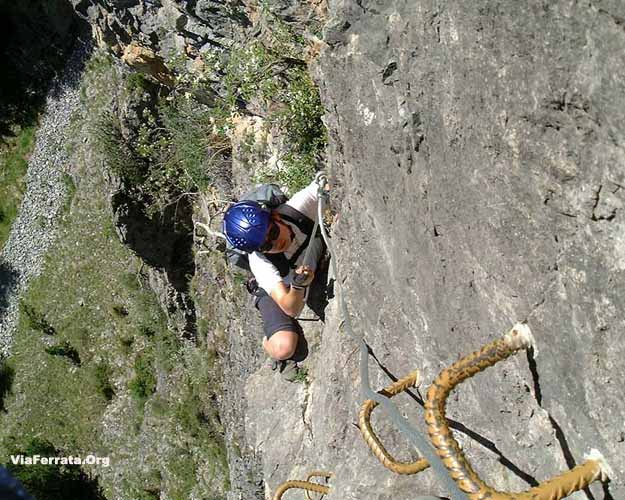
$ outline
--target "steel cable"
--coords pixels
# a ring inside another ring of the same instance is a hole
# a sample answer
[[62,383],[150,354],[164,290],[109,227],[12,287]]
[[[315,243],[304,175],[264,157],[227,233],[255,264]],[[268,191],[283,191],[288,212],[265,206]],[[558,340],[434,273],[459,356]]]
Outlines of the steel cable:
[[[417,450],[427,461],[447,489],[453,500],[465,500],[469,497],[459,489],[457,485],[449,475],[445,466],[423,434],[409,423],[400,413],[397,407],[387,397],[371,390],[368,364],[369,354],[367,345],[363,337],[355,334],[352,326],[339,275],[336,255],[330,238],[322,221],[326,200],[329,194],[324,190],[328,179],[323,175],[317,175],[317,182],[319,186],[318,207],[318,219],[321,233],[331,257],[330,262],[335,280],[338,301],[340,306],[345,332],[358,343],[360,352],[360,385],[362,397],[377,402],[402,433],[406,436]],[[434,498],[422,496],[415,498],[424,500]]]

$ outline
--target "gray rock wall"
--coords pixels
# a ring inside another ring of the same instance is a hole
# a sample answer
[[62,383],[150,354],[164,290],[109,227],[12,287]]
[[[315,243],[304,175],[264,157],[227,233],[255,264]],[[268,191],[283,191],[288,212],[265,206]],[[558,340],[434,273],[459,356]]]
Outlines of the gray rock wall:
[[210,0],[119,0],[112,1],[95,0],[70,0],[76,12],[91,23],[96,40],[107,47],[117,55],[121,55],[125,47],[133,41],[150,48],[166,59],[186,53],[189,57],[196,57],[199,51],[203,52],[217,50],[231,45],[241,29],[250,25],[243,2],[236,0],[225,2]]
[[[603,452],[617,475],[604,497],[622,498],[625,462],[622,347],[625,228],[623,213],[625,170],[624,6],[619,2],[368,2],[330,1],[331,18],[324,35],[329,46],[321,58],[318,73],[332,137],[331,168],[337,179],[339,223],[334,229],[354,318],[383,366],[398,377],[419,366],[428,384],[444,366],[504,333],[515,321],[528,321],[541,350],[534,369],[522,355],[475,377],[451,397],[449,415],[470,430],[456,434],[479,472],[494,486],[519,490],[582,461],[583,454],[593,446]],[[335,498],[410,498],[429,489],[432,473],[401,480],[380,469],[364,451],[349,420],[355,418],[357,398],[341,388],[354,384],[355,362],[347,360],[352,346],[326,329],[321,356],[326,357],[326,394],[318,399],[335,421],[319,424],[321,433],[332,436],[343,460],[334,464],[337,473]],[[391,427],[382,427],[385,437],[405,451],[408,444]],[[422,417],[420,405],[406,398],[405,411],[416,421]],[[592,486],[594,498],[604,498],[602,486]],[[388,384],[388,378],[378,370],[379,386]],[[377,483],[377,494],[365,490],[370,481]]]

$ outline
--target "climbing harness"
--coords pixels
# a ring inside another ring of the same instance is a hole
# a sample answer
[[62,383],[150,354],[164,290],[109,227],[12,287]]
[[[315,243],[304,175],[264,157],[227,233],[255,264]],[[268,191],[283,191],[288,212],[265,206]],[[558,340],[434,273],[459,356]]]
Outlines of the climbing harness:
[[480,350],[466,356],[441,372],[428,389],[425,407],[425,417],[431,441],[434,445],[439,456],[462,491],[467,494],[470,500],[490,499],[495,500],[558,500],[586,487],[595,480],[606,481],[612,474],[609,467],[599,452],[593,449],[583,464],[535,487],[520,493],[500,492],[490,487],[480,479],[468,462],[449,428],[445,414],[446,400],[451,391],[459,384],[478,373],[520,351],[533,348],[535,342],[528,325],[517,324],[506,335],[485,346]]
[[281,500],[285,492],[290,489],[301,489],[306,490],[306,498],[309,500],[313,500],[309,493],[310,491],[322,494],[322,496],[329,493],[330,489],[329,487],[310,481],[314,477],[323,477],[327,479],[333,476],[333,473],[322,471],[312,471],[307,477],[305,481],[297,480],[292,480],[282,483],[277,489],[272,500]]

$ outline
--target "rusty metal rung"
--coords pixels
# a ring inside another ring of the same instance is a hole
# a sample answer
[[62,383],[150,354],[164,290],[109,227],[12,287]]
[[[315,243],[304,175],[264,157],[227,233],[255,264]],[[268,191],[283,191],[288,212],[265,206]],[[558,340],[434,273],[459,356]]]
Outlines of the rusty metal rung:
[[445,413],[447,397],[456,386],[474,375],[524,349],[528,349],[534,345],[534,340],[528,325],[516,324],[510,332],[479,350],[461,359],[440,373],[428,390],[425,406],[425,417],[431,442],[457,485],[472,500],[559,500],[586,487],[597,479],[605,481],[610,474],[609,469],[599,452],[593,451],[584,463],[535,487],[520,493],[501,492],[492,488],[480,479],[467,460],[449,428]]
[[[306,480],[307,482],[311,482],[312,477],[322,477],[326,479],[332,478],[333,474],[333,473],[322,471],[313,471],[307,475]],[[307,500],[313,500],[308,490],[306,490],[305,493]],[[323,494],[322,492],[322,496],[323,498]]]
[[306,491],[306,497],[310,500],[309,491],[320,493],[322,496],[329,493],[331,487],[318,484],[310,481],[311,477],[322,477],[329,478],[333,476],[333,473],[321,471],[312,471],[307,477],[307,481],[297,480],[290,480],[283,483],[277,488],[273,498],[273,500],[281,500],[284,493],[290,489],[301,489]]
[[[373,411],[378,405],[376,401],[369,399],[362,404],[359,416],[359,420],[360,430],[365,441],[373,453],[384,466],[395,473],[406,475],[416,474],[424,470],[429,467],[429,463],[423,457],[410,463],[397,461],[386,449],[373,430],[370,422],[370,418]],[[418,386],[420,381],[420,374],[418,370],[415,371],[385,388],[381,393],[390,398],[412,387]]]

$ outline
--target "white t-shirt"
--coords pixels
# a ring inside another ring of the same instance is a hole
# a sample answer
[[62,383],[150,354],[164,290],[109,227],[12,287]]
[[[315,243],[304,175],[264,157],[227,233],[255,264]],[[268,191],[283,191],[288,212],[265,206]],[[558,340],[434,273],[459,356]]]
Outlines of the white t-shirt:
[[[285,278],[281,277],[277,268],[261,252],[252,252],[249,257],[250,268],[259,286],[270,295],[280,281],[290,285],[294,272],[293,268]],[[294,195],[285,203],[309,218],[314,222],[317,220],[318,185],[314,181],[306,187]],[[287,259],[291,258],[306,239],[306,235],[299,230],[295,225],[283,219],[282,221],[292,229],[294,236],[292,243],[284,253]],[[323,244],[321,238],[314,238],[312,245],[308,264],[314,272],[322,252]],[[306,249],[304,249],[296,261],[296,267],[302,266]]]

